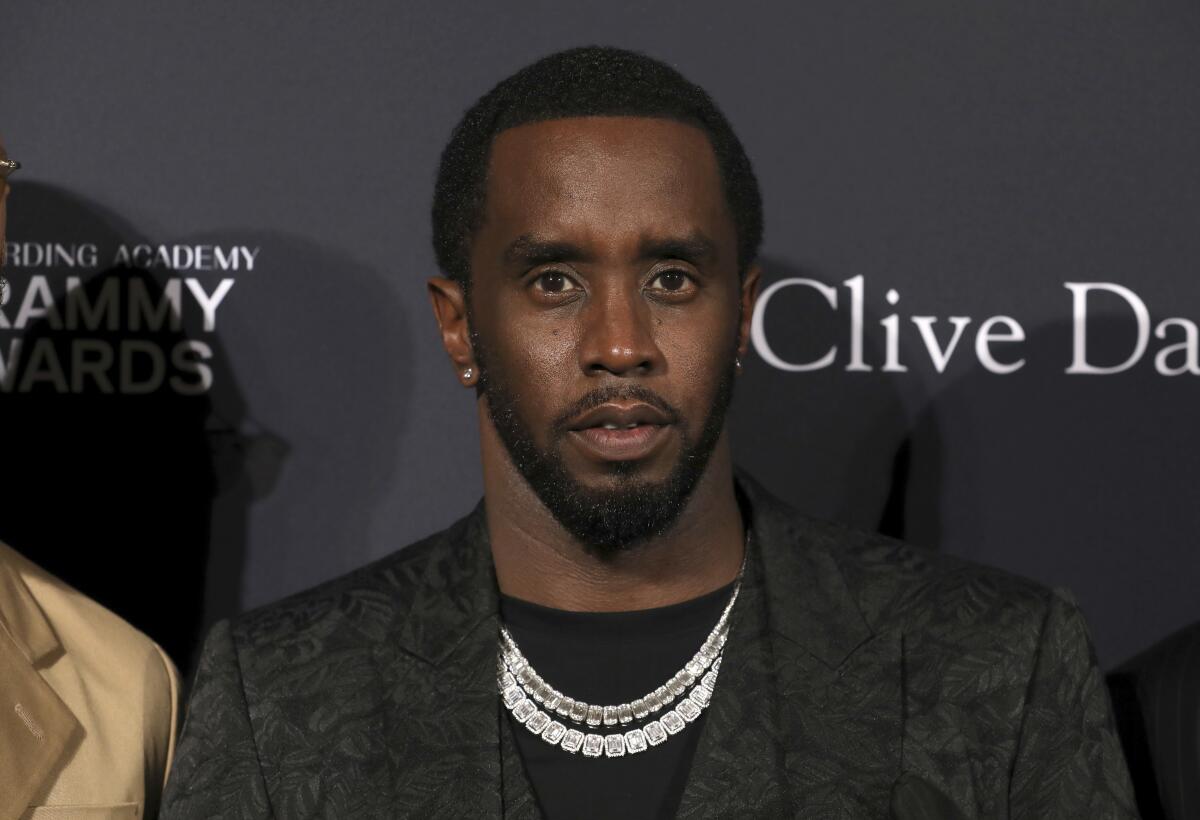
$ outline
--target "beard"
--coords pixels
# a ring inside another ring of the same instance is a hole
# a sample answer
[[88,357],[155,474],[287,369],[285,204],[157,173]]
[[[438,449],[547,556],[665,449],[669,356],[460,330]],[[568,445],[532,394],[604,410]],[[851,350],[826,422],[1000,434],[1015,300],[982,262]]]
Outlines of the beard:
[[[476,361],[480,374],[477,391],[486,397],[489,415],[514,465],[543,504],[574,539],[597,556],[610,556],[667,532],[676,521],[704,472],[723,429],[733,391],[736,350],[732,350],[723,364],[710,409],[696,436],[679,412],[655,392],[637,384],[613,385],[589,392],[551,423],[549,447],[539,448],[531,431],[521,414],[522,404],[530,401],[511,390],[502,372],[489,364],[478,338],[474,336]],[[682,440],[680,453],[666,478],[654,482],[639,475],[640,465],[635,461],[615,461],[608,466],[610,480],[604,488],[585,487],[570,474],[560,450],[572,419],[601,404],[619,400],[641,401],[660,409],[679,428]]]

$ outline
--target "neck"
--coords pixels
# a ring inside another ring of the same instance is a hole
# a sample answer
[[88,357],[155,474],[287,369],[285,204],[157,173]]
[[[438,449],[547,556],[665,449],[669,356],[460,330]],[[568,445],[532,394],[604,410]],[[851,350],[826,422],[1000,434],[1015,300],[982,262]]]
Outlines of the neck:
[[581,545],[559,524],[514,467],[489,420],[481,424],[486,509],[491,547],[499,587],[502,593],[548,607],[578,611],[622,611],[667,606],[711,592],[735,580],[743,557],[744,529],[734,490],[731,457],[726,434],[722,435],[683,512],[668,533],[613,555],[598,556]]

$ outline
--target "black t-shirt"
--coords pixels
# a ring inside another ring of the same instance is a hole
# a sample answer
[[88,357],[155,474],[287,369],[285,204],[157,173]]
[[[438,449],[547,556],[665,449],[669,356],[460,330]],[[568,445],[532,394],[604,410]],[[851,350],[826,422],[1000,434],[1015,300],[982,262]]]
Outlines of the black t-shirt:
[[[599,705],[627,703],[662,685],[694,655],[717,622],[733,591],[734,584],[677,605],[640,611],[593,613],[552,609],[501,594],[499,614],[530,663],[549,684],[569,696]],[[591,758],[550,745],[517,722],[505,708],[525,768],[544,816],[550,820],[562,818],[672,818],[679,806],[707,710],[680,733],[640,753],[616,758]],[[600,734],[636,728],[661,713],[616,729],[604,726],[589,730]],[[560,718],[569,728],[577,725]]]

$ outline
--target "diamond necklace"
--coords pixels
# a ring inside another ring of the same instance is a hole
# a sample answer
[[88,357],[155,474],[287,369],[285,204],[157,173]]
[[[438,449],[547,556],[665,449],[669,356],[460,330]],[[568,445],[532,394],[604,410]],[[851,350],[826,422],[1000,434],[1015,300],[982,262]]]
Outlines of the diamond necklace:
[[[581,752],[588,757],[615,757],[639,753],[664,742],[698,718],[711,701],[728,634],[730,613],[737,599],[745,566],[744,556],[732,594],[717,623],[695,655],[663,685],[635,700],[616,705],[599,706],[566,696],[546,682],[526,659],[508,629],[501,624],[497,672],[497,684],[504,704],[517,722],[549,744],[571,753]],[[581,731],[586,727],[626,725],[656,715],[677,699],[676,705],[638,728],[606,734]],[[570,728],[552,717],[549,711],[582,727]]]

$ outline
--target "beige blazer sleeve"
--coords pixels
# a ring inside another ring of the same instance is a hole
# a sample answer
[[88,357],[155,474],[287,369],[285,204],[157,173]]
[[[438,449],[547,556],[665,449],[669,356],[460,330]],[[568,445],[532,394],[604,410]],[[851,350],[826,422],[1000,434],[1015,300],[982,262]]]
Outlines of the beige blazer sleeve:
[[144,715],[144,733],[146,797],[146,817],[153,818],[157,815],[160,799],[173,763],[179,722],[180,698],[180,686],[178,672],[173,662],[157,644],[153,645],[159,665],[148,664],[146,685],[147,703]]

